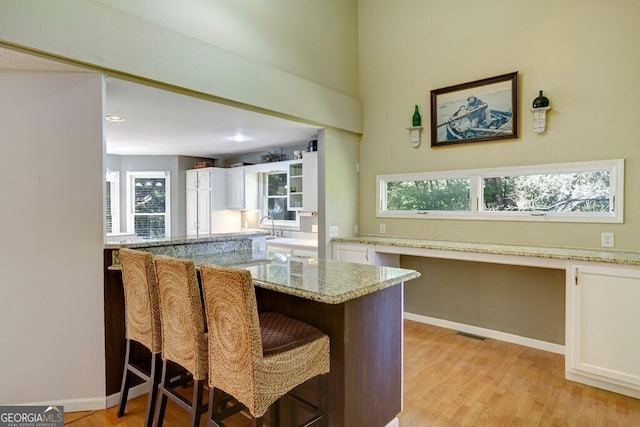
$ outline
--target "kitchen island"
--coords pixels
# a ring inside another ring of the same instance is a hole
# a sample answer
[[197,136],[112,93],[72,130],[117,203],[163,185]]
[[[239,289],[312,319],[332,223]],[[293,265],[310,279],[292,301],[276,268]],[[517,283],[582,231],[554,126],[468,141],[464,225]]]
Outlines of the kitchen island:
[[[329,376],[329,418],[331,426],[385,426],[393,421],[400,412],[402,403],[403,283],[420,275],[417,271],[398,268],[365,265],[300,257],[274,252],[259,252],[251,250],[240,250],[232,252],[184,254],[180,257],[193,259],[197,264],[210,263],[248,269],[251,273],[256,287],[256,295],[260,311],[276,311],[312,324],[328,335],[331,341],[331,370]],[[112,262],[106,267],[105,294],[110,286],[113,299],[117,287],[122,289],[119,265]],[[121,372],[107,372],[107,395],[117,393]],[[315,387],[304,384],[297,390],[312,400]],[[123,306],[120,313],[111,313],[111,317],[122,317],[121,345],[124,349],[124,337]],[[111,302],[112,308],[123,305],[123,300]],[[107,361],[114,349],[107,345]],[[117,255],[111,253],[111,260],[117,260]],[[285,426],[293,421],[285,419]],[[108,376],[118,373],[110,380]]]

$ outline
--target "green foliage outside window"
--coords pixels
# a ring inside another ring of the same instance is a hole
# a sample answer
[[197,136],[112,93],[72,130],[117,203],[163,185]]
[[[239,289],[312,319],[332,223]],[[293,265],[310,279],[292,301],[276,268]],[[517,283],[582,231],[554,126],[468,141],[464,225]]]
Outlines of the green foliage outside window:
[[392,181],[387,183],[387,210],[433,210],[456,211],[468,211],[470,208],[470,184],[468,179],[444,179],[440,180],[402,181]]
[[610,212],[610,174],[606,171],[591,172],[516,176],[483,178],[484,195],[484,211],[531,211],[554,212]]

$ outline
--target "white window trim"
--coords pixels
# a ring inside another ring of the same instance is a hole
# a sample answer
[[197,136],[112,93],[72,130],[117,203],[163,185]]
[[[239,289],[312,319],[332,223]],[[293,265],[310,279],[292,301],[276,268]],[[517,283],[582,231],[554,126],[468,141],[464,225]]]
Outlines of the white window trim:
[[[376,176],[376,217],[397,218],[433,219],[486,220],[517,221],[550,222],[583,222],[606,223],[622,223],[624,208],[624,159],[619,159],[608,160],[552,164],[463,170],[401,174],[380,175]],[[585,213],[573,212],[569,213],[549,212],[521,212],[483,211],[479,209],[481,205],[482,183],[484,177],[496,176],[556,173],[571,173],[598,170],[610,170],[611,185],[613,190],[612,198],[613,212]],[[470,179],[470,211],[437,211],[433,210],[425,211],[394,211],[386,210],[386,183],[391,181],[431,180],[444,179],[459,179],[464,178]]]
[[[280,169],[266,172],[262,172],[258,174],[259,180],[259,187],[260,195],[259,199],[260,217],[268,216],[268,212],[267,208],[268,204],[268,197],[266,194],[266,176],[270,174],[281,173],[286,173],[287,177],[287,184],[289,181],[289,162],[287,162],[285,169],[281,170]],[[298,212],[296,212],[296,220],[273,220],[273,226],[271,219],[262,221],[263,222],[257,226],[262,229],[266,229],[271,230],[272,226],[280,229],[291,230],[300,230],[300,221]],[[288,205],[288,194],[287,197],[287,202]]]
[[112,228],[112,232],[107,234],[107,236],[115,235],[120,234],[120,175],[119,171],[106,171],[106,182],[110,182],[112,190],[111,197],[111,206]]
[[132,188],[131,188],[133,179],[137,177],[154,178],[165,178],[166,186],[166,196],[165,201],[166,205],[165,222],[165,238],[169,238],[171,235],[171,219],[170,215],[171,211],[170,190],[170,171],[126,171],[126,192],[127,214],[127,234],[134,234],[134,212],[132,200]]

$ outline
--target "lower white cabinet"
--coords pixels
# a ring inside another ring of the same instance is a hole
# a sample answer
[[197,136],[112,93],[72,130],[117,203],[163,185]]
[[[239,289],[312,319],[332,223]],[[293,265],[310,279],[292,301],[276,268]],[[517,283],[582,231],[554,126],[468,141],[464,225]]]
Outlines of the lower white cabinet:
[[303,257],[310,257],[317,258],[318,254],[317,249],[312,248],[310,247],[306,248],[293,246],[284,244],[272,244],[267,241],[267,251],[277,252],[289,255]]
[[340,261],[374,265],[374,246],[366,244],[356,244],[334,243],[333,246],[333,259]]
[[616,391],[625,392],[610,386],[615,385],[640,391],[640,338],[637,331],[640,324],[640,268],[629,266],[610,266],[582,264],[573,266],[568,278],[567,289],[568,305],[566,359],[568,378],[580,381],[585,378],[571,378],[572,373],[594,381],[581,381]]

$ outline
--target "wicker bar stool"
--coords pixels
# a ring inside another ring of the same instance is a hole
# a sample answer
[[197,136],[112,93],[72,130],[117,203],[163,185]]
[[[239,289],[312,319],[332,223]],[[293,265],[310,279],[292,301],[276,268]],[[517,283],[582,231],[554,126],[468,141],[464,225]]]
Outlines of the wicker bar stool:
[[[154,424],[161,427],[163,423],[168,397],[184,409],[190,412],[190,426],[198,426],[202,414],[206,411],[206,403],[202,403],[203,389],[208,375],[207,335],[205,334],[202,304],[194,261],[163,256],[155,256],[155,268],[157,277],[162,336],[162,353],[163,365],[160,386],[160,403],[157,409]],[[192,401],[175,392],[168,384],[167,366],[168,362],[176,363],[192,374],[194,383]]]
[[252,417],[252,426],[262,426],[264,415],[270,406],[275,403],[273,413],[274,417],[272,425],[277,426],[279,422],[279,399],[297,386],[314,377],[319,376],[320,405],[313,405],[298,398],[294,399],[304,404],[314,415],[303,425],[310,425],[317,422],[328,426],[327,399],[329,363],[329,337],[314,327],[305,323],[278,313],[263,313],[258,315],[256,299],[251,275],[249,271],[202,264],[200,269],[209,335],[209,426],[218,426],[218,422],[238,409],[233,407],[220,411],[218,399],[221,395],[220,390],[232,396],[247,408]]
[[[152,425],[160,375],[161,330],[156,278],[152,255],[147,252],[129,249],[120,249],[119,254],[121,260],[125,302],[125,323],[126,351],[119,403],[116,415],[120,418],[124,415],[133,374],[149,383],[149,389],[144,426],[148,427]],[[145,346],[151,353],[149,370],[143,367],[144,362],[148,362],[148,358],[133,360],[132,340]]]

